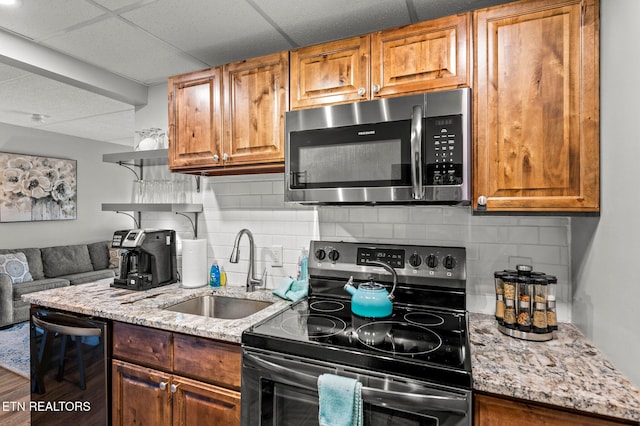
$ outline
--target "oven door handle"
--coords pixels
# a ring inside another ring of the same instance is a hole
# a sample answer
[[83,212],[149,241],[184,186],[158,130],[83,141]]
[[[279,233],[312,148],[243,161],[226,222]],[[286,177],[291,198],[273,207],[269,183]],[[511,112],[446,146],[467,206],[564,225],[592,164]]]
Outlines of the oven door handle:
[[[407,393],[362,386],[361,391],[363,401],[368,402],[378,402],[378,405],[387,405],[392,397],[395,406],[400,405],[409,409],[417,409],[415,408],[434,410],[463,414],[467,415],[470,409],[468,399],[464,397],[433,395],[427,395],[415,393]],[[309,389],[317,389],[317,376],[299,372],[292,371],[289,369],[245,352],[243,355],[243,359],[264,369],[270,372],[272,376],[276,376],[279,382],[298,387],[303,387]]]
[[424,199],[424,191],[422,181],[423,177],[422,168],[422,121],[423,109],[421,105],[414,105],[411,117],[411,128],[410,147],[411,157],[410,161],[412,185],[412,195],[414,199],[419,200]]

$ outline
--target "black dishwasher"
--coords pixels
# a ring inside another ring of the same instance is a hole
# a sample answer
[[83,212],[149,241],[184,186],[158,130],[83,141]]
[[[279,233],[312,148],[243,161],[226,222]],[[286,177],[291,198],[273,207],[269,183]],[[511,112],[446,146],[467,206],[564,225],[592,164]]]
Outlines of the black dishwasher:
[[39,307],[31,307],[31,332],[30,348],[31,370],[31,399],[30,408],[32,425],[60,425],[79,424],[106,425],[110,424],[110,371],[109,367],[110,333],[109,323],[102,319]]

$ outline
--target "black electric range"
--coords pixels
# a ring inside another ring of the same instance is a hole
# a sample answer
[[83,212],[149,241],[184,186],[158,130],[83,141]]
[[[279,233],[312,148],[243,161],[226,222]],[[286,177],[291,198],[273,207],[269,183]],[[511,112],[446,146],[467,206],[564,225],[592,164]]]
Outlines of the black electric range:
[[[254,348],[412,378],[418,380],[471,389],[471,373],[465,297],[466,279],[465,248],[311,241],[309,263],[310,295],[246,330],[242,337],[243,345]],[[393,313],[390,317],[372,319],[358,316],[351,312],[350,296],[342,287],[351,276],[357,284],[373,280],[392,290],[392,276],[383,268],[367,264],[371,260],[383,261],[393,267],[397,274]]]

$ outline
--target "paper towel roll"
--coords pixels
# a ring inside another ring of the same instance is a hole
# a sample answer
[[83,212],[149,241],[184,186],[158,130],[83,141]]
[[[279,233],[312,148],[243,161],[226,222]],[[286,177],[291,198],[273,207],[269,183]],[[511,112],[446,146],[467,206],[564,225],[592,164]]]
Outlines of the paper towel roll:
[[181,283],[183,287],[191,288],[203,286],[208,283],[207,241],[206,239],[198,239],[194,240],[182,240],[182,281]]

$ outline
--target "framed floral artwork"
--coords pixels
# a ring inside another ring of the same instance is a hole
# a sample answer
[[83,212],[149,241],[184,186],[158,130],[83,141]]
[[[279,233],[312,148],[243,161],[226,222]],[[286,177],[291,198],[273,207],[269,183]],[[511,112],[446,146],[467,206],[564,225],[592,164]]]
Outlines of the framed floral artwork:
[[77,201],[77,161],[73,160],[0,152],[0,222],[15,222],[76,219]]

